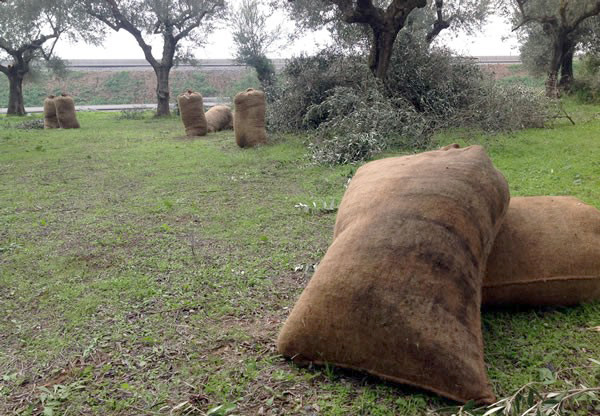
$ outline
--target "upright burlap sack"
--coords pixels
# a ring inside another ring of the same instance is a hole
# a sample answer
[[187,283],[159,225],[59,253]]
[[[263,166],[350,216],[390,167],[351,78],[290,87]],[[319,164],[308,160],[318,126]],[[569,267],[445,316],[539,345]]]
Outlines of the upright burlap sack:
[[420,387],[460,402],[474,400],[482,404],[495,401],[484,366],[480,317],[481,281],[486,260],[509,202],[508,184],[479,145],[462,149],[438,150],[411,156],[383,159],[366,164],[357,171],[342,200],[336,222],[333,242],[282,328],[277,342],[279,352],[298,363],[330,364],[366,372],[388,380]]
[[223,130],[233,129],[233,117],[231,109],[227,106],[223,105],[218,105],[213,107],[212,107],[206,112],[205,116],[207,121],[208,131],[209,133],[213,132],[217,132]]
[[204,111],[203,98],[201,94],[189,90],[178,96],[178,103],[182,121],[188,136],[205,136],[207,133],[207,122]]
[[600,299],[600,210],[588,205],[573,197],[516,197],[511,199],[507,215],[496,240],[488,261],[486,274],[483,283],[483,304],[495,305],[506,304],[516,304],[538,306],[548,306],[571,305]]
[[44,108],[44,129],[55,129],[60,127],[58,121],[56,113],[56,107],[54,101],[55,96],[51,95],[44,100],[43,110]]
[[67,129],[73,129],[80,128],[80,125],[77,119],[75,107],[73,98],[70,95],[62,94],[54,98],[54,102],[56,109],[56,114],[60,128]]
[[265,126],[266,102],[264,93],[250,88],[244,92],[238,93],[234,99],[235,108],[234,127],[236,142],[241,148],[249,147],[253,147],[260,144],[264,144],[268,141]]

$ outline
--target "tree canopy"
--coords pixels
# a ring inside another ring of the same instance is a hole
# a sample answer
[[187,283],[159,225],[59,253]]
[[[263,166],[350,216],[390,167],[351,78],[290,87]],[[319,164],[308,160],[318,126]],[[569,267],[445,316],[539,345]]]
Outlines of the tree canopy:
[[[84,0],[87,12],[112,29],[116,31],[123,29],[132,35],[142,50],[146,59],[153,68],[157,77],[157,98],[158,102],[157,115],[170,115],[169,102],[170,95],[169,88],[169,74],[171,69],[178,61],[191,58],[191,53],[184,47],[202,45],[218,20],[222,16],[226,6],[225,0]],[[162,56],[155,56],[152,48],[152,42],[158,40],[162,41]]]
[[449,28],[463,30],[470,34],[480,27],[490,13],[491,0],[364,0],[360,1],[342,0],[282,0],[290,15],[302,28],[328,28],[337,40],[345,41],[353,48],[364,44],[370,51],[369,63],[374,74],[380,78],[385,77],[394,42],[400,31],[408,31],[428,42],[432,42],[442,31]]
[[[67,35],[76,39],[78,33],[85,33],[85,40],[89,42],[98,42],[103,34],[86,17],[78,6],[78,2],[74,0],[8,0],[0,4],[0,71],[8,77],[10,91],[9,95],[8,114],[14,114],[21,115],[25,113],[22,89],[23,79],[31,69],[32,62],[37,59],[44,59],[49,60],[53,55],[55,46],[60,37]],[[2,61],[9,62],[1,65]]]
[[[593,36],[594,19],[600,14],[600,0],[508,0],[508,3],[502,3],[504,12],[511,15],[516,30],[524,31],[526,42],[523,51],[530,54],[539,62],[547,62],[547,72],[546,91],[549,96],[558,96],[559,74],[561,70],[561,85],[568,85],[573,76],[572,65],[573,56],[577,48],[584,40],[586,36]],[[542,56],[544,48],[547,58]]]
[[264,89],[273,83],[275,74],[275,69],[267,54],[278,40],[281,38],[282,24],[269,26],[269,21],[272,16],[273,10],[269,8],[258,0],[241,0],[232,11],[230,19],[230,26],[234,44],[236,48],[236,59],[242,63],[255,68],[258,77]]

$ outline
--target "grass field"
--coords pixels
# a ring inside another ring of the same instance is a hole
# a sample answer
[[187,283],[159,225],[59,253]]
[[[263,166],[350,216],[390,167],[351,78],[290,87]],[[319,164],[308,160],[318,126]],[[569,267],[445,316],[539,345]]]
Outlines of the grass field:
[[[115,114],[79,114],[82,130],[60,131],[22,130],[14,128],[22,119],[0,118],[0,414],[111,415],[200,414],[417,415],[453,404],[429,393],[330,368],[301,369],[290,364],[276,354],[274,338],[330,242],[336,213],[319,207],[339,201],[356,166],[325,167],[309,164],[302,138],[288,137],[256,150],[237,149],[231,131],[193,140],[185,138],[178,119],[119,120]],[[486,361],[496,394],[502,398],[530,381],[544,382],[547,391],[600,384],[600,369],[588,359],[600,359],[600,317],[600,302],[571,308],[484,310],[483,321]],[[507,176],[513,195],[574,195],[600,209],[600,106],[567,105],[578,125],[560,121],[551,129],[525,131],[512,135],[486,136],[468,132],[451,132],[438,136],[436,146],[455,142],[484,144],[499,169]],[[600,414],[600,403],[580,402],[573,414]],[[297,204],[314,205],[318,207],[307,211]]]

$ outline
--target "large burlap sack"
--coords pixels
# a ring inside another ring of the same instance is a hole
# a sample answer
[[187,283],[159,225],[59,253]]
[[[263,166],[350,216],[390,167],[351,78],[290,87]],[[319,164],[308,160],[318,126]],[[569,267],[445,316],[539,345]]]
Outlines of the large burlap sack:
[[233,129],[233,117],[231,109],[227,106],[223,105],[218,105],[213,107],[212,107],[206,112],[205,116],[207,121],[208,131],[209,133],[213,132],[217,132],[223,130]]
[[264,93],[250,88],[244,92],[238,93],[234,99],[235,108],[234,127],[236,142],[241,148],[249,147],[253,147],[260,144],[264,144],[268,141],[265,126],[266,102]]
[[572,197],[516,197],[511,199],[507,215],[496,240],[488,261],[486,274],[483,281],[483,304],[517,304],[538,306],[549,305],[571,305],[600,299],[600,211]]
[[485,371],[480,318],[481,280],[487,257],[509,202],[508,184],[479,145],[461,149],[438,150],[411,156],[383,159],[366,164],[357,171],[342,200],[335,225],[334,240],[279,334],[278,351],[298,363],[330,364],[363,371],[388,380],[420,387],[461,402],[471,400],[489,404],[495,400]]
[[56,114],[60,128],[69,129],[80,128],[80,125],[77,119],[75,107],[73,98],[70,95],[63,94],[54,98],[54,102],[56,109]]
[[60,127],[59,124],[56,112],[56,107],[54,101],[55,96],[51,95],[44,100],[43,110],[44,108],[44,129],[55,129]]
[[207,123],[204,111],[203,98],[201,94],[189,90],[178,96],[178,103],[182,121],[186,130],[186,134],[189,136],[205,136],[207,133]]

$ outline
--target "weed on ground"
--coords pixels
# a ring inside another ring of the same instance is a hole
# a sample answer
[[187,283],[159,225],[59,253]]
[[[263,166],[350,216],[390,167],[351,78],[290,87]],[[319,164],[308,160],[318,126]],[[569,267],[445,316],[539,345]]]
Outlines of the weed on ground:
[[[282,324],[330,242],[335,218],[335,209],[356,166],[327,167],[310,164],[302,138],[289,137],[253,150],[238,149],[230,131],[190,140],[177,119],[119,119],[117,114],[81,113],[82,130],[26,130],[14,128],[22,119],[0,117],[0,398],[0,414],[117,414],[121,415],[196,414],[417,415],[453,404],[431,394],[333,368],[297,368],[277,355],[274,341]],[[499,398],[529,382],[553,380],[548,389],[572,385],[597,385],[600,375],[589,359],[600,358],[600,303],[570,308],[484,310],[483,328],[489,375]],[[574,195],[600,209],[600,153],[598,107],[588,107],[575,114],[576,126],[560,122],[552,128],[491,137],[465,132],[449,132],[436,138],[440,145],[458,141],[464,144],[483,143],[508,179],[513,195]]]

